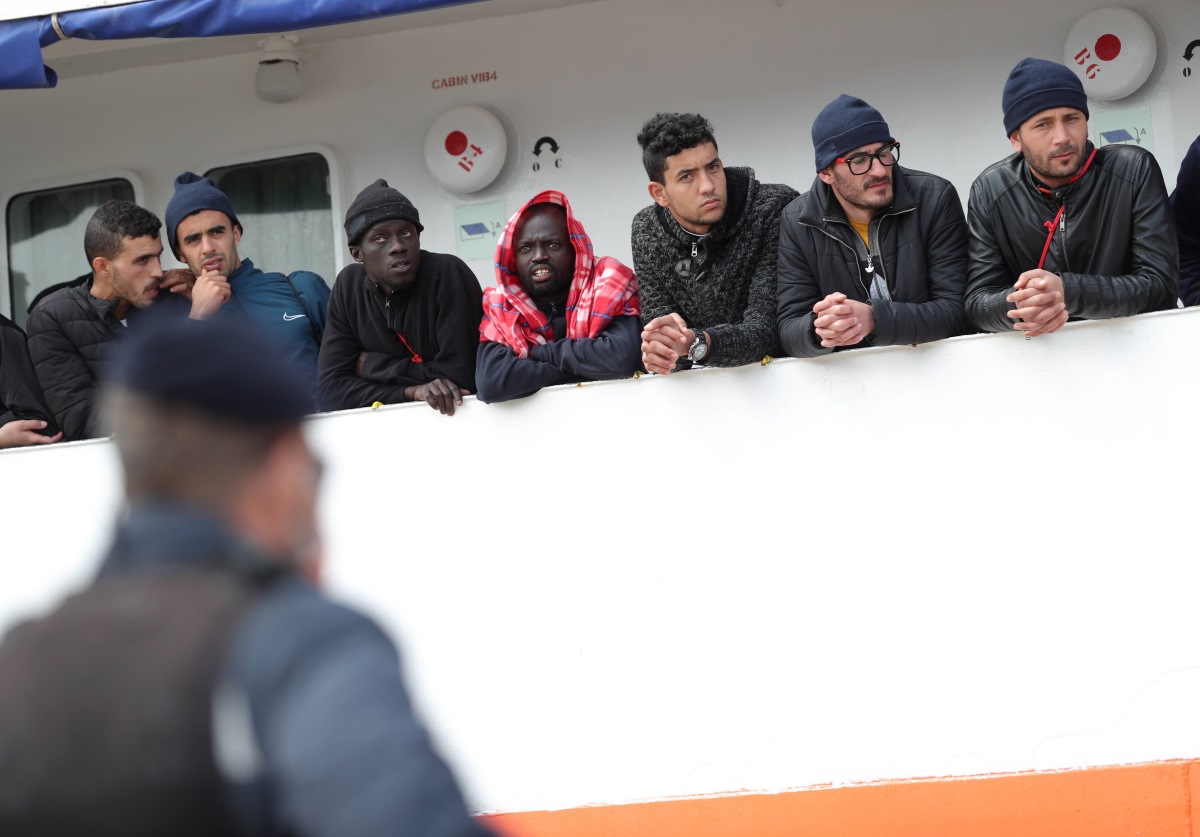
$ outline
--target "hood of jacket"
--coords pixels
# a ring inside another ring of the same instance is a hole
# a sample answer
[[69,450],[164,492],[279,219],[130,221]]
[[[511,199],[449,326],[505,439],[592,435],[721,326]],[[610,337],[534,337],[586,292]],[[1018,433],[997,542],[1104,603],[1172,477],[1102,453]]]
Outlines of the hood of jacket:
[[516,230],[522,218],[532,207],[542,204],[558,205],[565,210],[568,234],[575,253],[575,264],[570,293],[571,298],[576,295],[579,289],[593,277],[596,261],[592,241],[575,215],[565,194],[554,190],[546,190],[537,194],[510,218],[502,232],[497,245],[495,260],[496,283],[513,302],[533,307],[537,307],[526,291],[517,272],[514,242]]

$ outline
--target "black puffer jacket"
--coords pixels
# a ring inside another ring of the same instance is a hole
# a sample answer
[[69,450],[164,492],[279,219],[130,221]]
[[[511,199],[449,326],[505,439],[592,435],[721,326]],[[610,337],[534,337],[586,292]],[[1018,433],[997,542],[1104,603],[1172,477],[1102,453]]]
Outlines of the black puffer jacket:
[[892,301],[869,299],[870,277],[855,240],[861,243],[830,187],[817,177],[810,191],[786,206],[781,226],[778,268],[779,334],[786,355],[812,358],[835,350],[821,346],[812,329],[812,306],[832,292],[842,292],[850,299],[871,303],[876,324],[873,334],[859,345],[897,345],[927,342],[964,333],[970,330],[962,305],[966,271],[967,228],[959,197],[953,185],[940,177],[896,166],[894,170],[894,199],[891,207],[877,212],[869,227],[872,266],[885,276]]
[[1043,193],[1039,191],[1021,153],[1017,153],[983,171],[972,186],[968,211],[970,235],[966,310],[974,325],[988,331],[1008,331],[1014,322],[1005,314],[1015,306],[1005,300],[1021,273],[1037,268],[1048,234],[1048,226],[1062,205],[1066,207],[1046,257],[1044,269],[1062,277],[1067,311],[1072,318],[1095,319],[1125,316],[1176,307],[1179,259],[1174,219],[1159,166],[1151,153],[1137,146],[1112,145],[1099,149],[1087,172],[1077,182]]
[[[30,313],[27,325],[29,352],[42,390],[66,441],[90,438],[99,434],[93,409],[97,383],[105,378],[113,344],[126,336],[126,327],[110,316],[118,301],[99,299],[91,295],[92,279],[85,284],[60,290],[49,295]],[[159,313],[186,318],[189,306],[184,298],[168,294],[154,304]],[[146,312],[135,308],[127,315],[127,322],[132,324]]]

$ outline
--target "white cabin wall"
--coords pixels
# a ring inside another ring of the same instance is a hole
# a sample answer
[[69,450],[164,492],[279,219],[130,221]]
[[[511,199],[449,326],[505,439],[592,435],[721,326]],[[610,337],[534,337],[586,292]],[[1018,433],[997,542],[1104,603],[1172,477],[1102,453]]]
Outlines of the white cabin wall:
[[[451,420],[416,405],[312,419],[309,432],[331,464],[325,507],[333,590],[374,612],[403,642],[416,697],[479,807],[514,810],[892,778],[1070,767],[1200,755],[1195,706],[1200,694],[1189,496],[1177,481],[1196,464],[1172,439],[1194,406],[1196,311],[1075,326],[1047,341],[987,336],[671,378],[558,389],[512,405],[469,404]],[[254,53],[62,79],[56,91],[0,91],[0,204],[16,193],[127,168],[138,175],[146,204],[161,214],[176,173],[321,145],[334,153],[336,215],[360,187],[383,175],[421,208],[427,249],[453,252],[453,206],[503,197],[510,212],[540,187],[565,190],[601,253],[629,258],[629,218],[648,201],[634,134],[655,110],[699,110],[714,122],[726,163],[754,165],[760,178],[806,189],[813,178],[809,126],[817,110],[841,91],[859,94],[881,109],[904,144],[904,163],[952,178],[964,197],[976,173],[1009,151],[1001,126],[999,96],[1006,72],[1025,54],[1058,59],[1072,23],[1108,0],[803,4],[792,0],[597,0],[580,6],[306,46],[305,96],[290,105],[266,105],[253,96]],[[10,530],[4,552],[16,569],[0,589],[0,629],[86,579],[121,501],[110,443],[0,452],[0,501]],[[1145,90],[1119,105],[1151,104],[1167,186],[1200,126],[1200,75],[1181,77],[1183,47],[1200,34],[1200,4],[1154,0],[1136,5],[1160,29],[1160,65]],[[493,188],[465,199],[444,193],[425,172],[422,148],[431,121],[455,104],[488,104],[513,130],[512,165]],[[652,428],[663,427],[685,488],[698,458],[733,499],[688,513],[672,502],[659,520],[637,510],[635,483],[654,464]],[[1062,431],[1054,467],[1032,479],[1012,459],[1014,429],[1039,420]],[[831,528],[847,505],[838,493],[814,490],[818,467],[869,475],[848,542]],[[541,471],[543,457],[557,465],[515,505],[528,537],[490,540],[516,514],[493,506],[507,472]],[[573,495],[571,446],[598,437],[618,464]],[[1053,525],[1030,524],[1029,546],[1007,528],[1021,506],[1050,499],[1062,515]],[[561,142],[566,168],[552,176],[533,175],[531,143],[547,133]],[[570,516],[615,506],[614,537],[640,546],[619,548]],[[433,78],[495,69],[498,81],[434,92]],[[492,268],[483,259],[471,265],[488,285]],[[604,434],[624,419],[629,431],[614,441]],[[764,461],[777,467],[760,487]]]
[[[90,179],[98,172],[129,168],[140,175],[148,207],[162,214],[175,174],[319,145],[333,151],[335,171],[334,213],[340,218],[356,191],[380,175],[409,195],[423,214],[425,248],[453,253],[453,206],[503,198],[510,213],[540,188],[560,188],[568,194],[600,253],[630,258],[629,219],[648,199],[635,136],[643,120],[658,110],[697,110],[713,121],[726,164],[754,166],[761,180],[786,182],[805,192],[813,178],[810,125],[818,109],[842,91],[860,95],[881,110],[904,145],[903,163],[951,178],[964,198],[976,173],[1010,151],[1001,126],[1000,93],[1007,71],[1026,54],[1061,60],[1064,40],[1074,22],[1106,0],[1074,0],[1052,4],[1027,0],[971,5],[945,0],[887,4],[853,0],[833,6],[781,0],[667,2],[663,0],[598,0],[577,6],[305,45],[305,95],[287,105],[264,104],[253,95],[254,53],[61,79],[54,91],[0,91],[0,201],[48,183]],[[1184,46],[1200,34],[1200,5],[1182,0],[1153,0],[1136,6],[1159,31],[1159,65],[1144,88],[1117,106],[1151,105],[1156,131],[1156,152],[1170,188],[1186,145],[1200,132],[1200,75],[1182,77]],[[428,127],[441,112],[460,104],[485,104],[499,113],[510,129],[510,162],[496,184],[472,196],[453,196],[437,186],[424,167],[423,146]],[[534,174],[532,143],[545,134],[559,140],[564,169]],[[494,69],[499,80],[463,88],[432,90],[433,79]],[[484,285],[493,283],[490,259],[471,262]],[[0,310],[8,311],[7,282],[0,291]],[[243,253],[253,258],[253,229]],[[304,265],[261,265],[269,269],[297,269]],[[349,258],[339,241],[339,266]],[[53,67],[55,47],[44,52]]]
[[[321,508],[330,591],[378,618],[400,643],[415,700],[479,809],[518,811],[871,781],[1073,768],[1200,756],[1200,641],[1197,620],[1192,446],[1179,443],[1194,412],[1200,308],[1069,325],[1059,334],[1026,342],[1017,333],[967,336],[920,346],[868,349],[821,358],[548,389],[530,398],[493,406],[469,399],[452,419],[416,403],[312,417],[306,432],[328,467]],[[0,632],[84,582],[104,548],[121,501],[113,443],[101,440],[0,452],[0,507],[6,516]]]

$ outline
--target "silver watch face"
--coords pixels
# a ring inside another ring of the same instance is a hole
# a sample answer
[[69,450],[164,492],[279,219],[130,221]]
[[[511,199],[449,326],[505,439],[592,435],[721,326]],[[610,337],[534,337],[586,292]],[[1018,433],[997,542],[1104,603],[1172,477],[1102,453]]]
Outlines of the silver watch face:
[[695,362],[700,362],[705,358],[708,352],[708,345],[702,338],[698,336],[690,348],[689,353],[689,359]]

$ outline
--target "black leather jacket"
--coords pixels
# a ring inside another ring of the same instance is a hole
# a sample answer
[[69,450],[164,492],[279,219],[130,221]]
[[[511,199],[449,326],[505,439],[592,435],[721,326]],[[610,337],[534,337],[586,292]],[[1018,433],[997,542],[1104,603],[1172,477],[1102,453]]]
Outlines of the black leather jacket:
[[1015,306],[1005,300],[1021,273],[1037,268],[1048,234],[1048,226],[1063,205],[1065,209],[1046,256],[1044,269],[1062,277],[1067,311],[1072,318],[1097,319],[1130,315],[1176,307],[1179,264],[1176,230],[1161,172],[1153,154],[1137,146],[1112,145],[1099,149],[1087,172],[1076,182],[1044,193],[1039,190],[1021,154],[1015,154],[983,171],[971,188],[968,215],[970,238],[966,310],[972,322],[983,331],[1011,331],[1013,321],[1005,314]]
[[891,301],[869,300],[870,275],[856,245],[857,234],[850,225],[830,187],[817,177],[810,191],[786,206],[782,220],[778,264],[778,322],[782,348],[790,356],[811,357],[835,351],[821,346],[812,329],[812,307],[831,292],[843,292],[848,298],[872,304],[876,330],[860,346],[916,344],[961,334],[970,330],[963,308],[967,230],[959,196],[953,185],[940,177],[895,166],[893,205],[877,213],[870,223],[871,270],[878,268],[887,280]]

